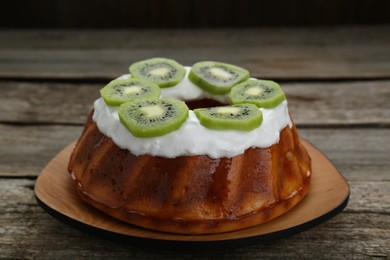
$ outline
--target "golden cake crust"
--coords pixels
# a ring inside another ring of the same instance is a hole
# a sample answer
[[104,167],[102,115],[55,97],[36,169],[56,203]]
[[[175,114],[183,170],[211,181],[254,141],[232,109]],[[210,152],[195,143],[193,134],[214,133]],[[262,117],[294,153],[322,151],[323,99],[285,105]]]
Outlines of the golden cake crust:
[[166,158],[147,155],[135,156],[130,151],[119,148],[111,139],[100,132],[92,118],[92,111],[86,123],[84,130],[71,156],[68,169],[71,174],[78,192],[83,200],[111,216],[132,224],[155,230],[185,234],[200,234],[225,232],[245,228],[266,222],[288,211],[304,198],[308,191],[311,174],[311,160],[306,150],[300,142],[295,125],[291,128],[287,126],[281,131],[279,142],[268,148],[249,148],[244,153],[231,158],[212,159],[205,155],[189,156],[182,156],[175,158]]

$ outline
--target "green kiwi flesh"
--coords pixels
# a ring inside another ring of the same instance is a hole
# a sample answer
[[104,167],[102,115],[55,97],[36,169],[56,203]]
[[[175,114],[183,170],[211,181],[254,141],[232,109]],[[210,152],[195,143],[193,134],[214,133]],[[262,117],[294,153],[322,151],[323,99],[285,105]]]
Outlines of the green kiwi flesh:
[[287,98],[280,86],[276,82],[268,80],[253,80],[251,79],[236,85],[231,90],[229,97],[233,104],[250,103],[254,104],[259,107],[264,108],[273,108],[277,106]]
[[202,125],[210,129],[219,130],[233,130],[250,131],[260,126],[262,122],[262,112],[255,105],[251,104],[240,104],[238,105],[224,106],[204,108],[195,109],[194,112]]
[[112,81],[100,90],[100,94],[107,105],[112,106],[118,106],[126,102],[136,98],[146,98],[159,97],[161,91],[157,84],[139,79],[131,78],[129,79],[118,79]]
[[195,63],[192,67],[188,77],[190,81],[202,89],[212,94],[220,95],[227,94],[233,86],[249,78],[249,71],[237,66],[220,62],[208,61],[201,62]]
[[135,137],[149,137],[162,136],[180,128],[183,123],[185,122],[188,117],[189,110],[185,103],[181,101],[159,98],[152,98],[150,99],[136,99],[122,104],[119,108],[119,115],[120,121]]
[[174,86],[175,85],[182,81],[186,73],[185,68],[180,64],[173,60],[164,58],[153,58],[133,63],[129,68],[130,74],[134,77],[154,82],[162,88]]

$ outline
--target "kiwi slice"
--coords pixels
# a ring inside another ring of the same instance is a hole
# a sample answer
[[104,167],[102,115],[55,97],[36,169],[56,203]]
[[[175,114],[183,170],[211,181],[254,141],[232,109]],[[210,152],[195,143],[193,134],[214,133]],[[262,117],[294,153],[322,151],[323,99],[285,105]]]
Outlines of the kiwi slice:
[[118,106],[125,102],[129,101],[135,98],[143,98],[160,97],[160,89],[157,84],[143,80],[131,78],[132,79],[120,79],[112,81],[102,89],[100,91],[102,97],[107,105],[112,106]]
[[118,112],[121,123],[136,137],[147,137],[162,136],[180,128],[180,127],[187,119],[189,110],[185,103],[181,101],[158,98],[151,98],[149,99],[136,99],[122,104],[119,108],[119,112]]
[[203,108],[195,109],[194,111],[200,122],[204,126],[211,129],[220,130],[226,130],[231,129],[235,130],[250,131],[260,126],[262,122],[262,113],[255,105],[251,104],[241,104],[237,105]]
[[209,61],[204,61],[202,62],[195,63],[192,67],[188,77],[194,84],[206,91],[212,94],[217,94],[219,95],[228,93],[232,87],[238,83],[243,81],[249,78],[249,71],[237,66],[229,64],[219,62]]
[[186,73],[185,68],[180,64],[173,60],[164,58],[153,58],[133,63],[129,68],[130,74],[134,77],[144,79],[158,84],[161,88],[174,86],[175,85],[182,81]]
[[229,97],[233,104],[248,103],[254,104],[259,107],[266,108],[272,108],[277,106],[287,98],[280,86],[276,82],[267,80],[248,80],[233,87],[230,92]]

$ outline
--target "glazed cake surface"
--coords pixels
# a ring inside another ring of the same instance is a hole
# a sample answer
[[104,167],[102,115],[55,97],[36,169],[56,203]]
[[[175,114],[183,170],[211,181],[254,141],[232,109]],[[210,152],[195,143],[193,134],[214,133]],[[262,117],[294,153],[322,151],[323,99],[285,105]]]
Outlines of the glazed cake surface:
[[84,200],[107,213],[129,223],[156,230],[186,234],[196,234],[226,232],[264,223],[284,213],[301,201],[308,191],[311,171],[310,158],[306,150],[301,144],[295,127],[285,127],[281,132],[279,142],[268,148],[249,148],[243,154],[230,158],[213,159],[204,155],[167,158],[147,155],[135,156],[130,151],[119,148],[112,140],[100,132],[90,113],[85,129],[76,146],[69,164],[69,170],[76,185],[77,191]]
[[[225,152],[206,153],[202,152],[191,153],[191,148],[182,153],[180,149],[173,149],[177,154],[169,152],[169,156],[159,153],[128,149],[111,134],[113,127],[111,122],[108,128],[100,127],[102,119],[97,116],[97,106],[90,112],[84,129],[71,156],[68,168],[78,193],[83,200],[111,216],[137,226],[160,231],[184,234],[201,234],[225,232],[246,228],[269,221],[286,212],[300,202],[308,192],[311,175],[311,160],[306,150],[300,142],[297,130],[290,117],[287,108],[282,113],[289,120],[271,119],[276,110],[271,110],[268,123],[277,128],[277,138],[269,144],[259,145],[249,145],[240,150],[229,149]],[[189,108],[215,106],[227,101],[222,97],[213,99],[197,90],[195,94],[187,91],[187,95],[197,95],[194,100],[186,100]],[[114,120],[117,116],[115,111],[107,110]],[[161,95],[172,95],[174,87]],[[174,147],[180,146],[180,140],[170,143]],[[131,138],[126,144],[132,148]],[[247,132],[236,136],[249,136]],[[192,133],[192,139],[200,138]],[[157,143],[161,143],[161,138],[156,138]],[[156,151],[157,147],[152,147],[150,151]],[[141,142],[140,148],[143,141],[136,138],[137,142]],[[233,139],[230,147],[235,146]],[[265,138],[261,135],[254,138]],[[186,95],[183,93],[174,95]]]

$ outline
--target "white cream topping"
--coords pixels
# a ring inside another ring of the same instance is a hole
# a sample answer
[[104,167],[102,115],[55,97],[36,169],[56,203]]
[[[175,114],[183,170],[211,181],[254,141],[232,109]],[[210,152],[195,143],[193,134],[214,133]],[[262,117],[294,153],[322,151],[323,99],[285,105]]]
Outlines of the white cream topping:
[[[99,98],[94,103],[94,112],[93,119],[102,133],[111,138],[116,145],[123,149],[127,149],[136,156],[146,154],[170,158],[181,156],[206,155],[214,159],[225,157],[232,157],[244,153],[245,150],[251,147],[266,148],[271,146],[279,141],[280,131],[287,126],[292,127],[292,123],[289,114],[286,100],[274,108],[270,109],[260,108],[263,114],[263,121],[260,127],[248,132],[236,130],[215,130],[209,129],[201,125],[194,112],[190,110],[188,119],[182,125],[179,129],[163,136],[144,138],[139,138],[132,135],[122,124],[119,119],[118,112],[118,107],[114,107],[106,105],[103,99]],[[161,88],[161,97],[181,100],[185,101],[209,98],[228,104],[231,103],[226,95],[212,95],[204,91],[195,85],[188,79],[188,75],[190,68],[186,67],[187,72],[185,78],[175,86],[167,88]],[[131,77],[128,73],[118,78],[122,79]]]
[[93,118],[101,132],[112,139],[114,143],[123,149],[127,149],[136,155],[148,154],[156,156],[171,158],[188,155],[207,155],[212,158],[232,157],[242,153],[247,149],[251,147],[267,148],[279,141],[280,131],[287,126],[292,126],[287,107],[287,101],[283,101],[280,105],[272,109],[266,109],[260,108],[263,114],[263,121],[260,127],[249,132],[234,130],[212,130],[202,126],[193,111],[189,110],[189,117],[179,129],[163,136],[158,137],[142,138],[135,137],[119,122],[118,107],[111,107],[106,105],[102,98],[94,102],[94,113]]

